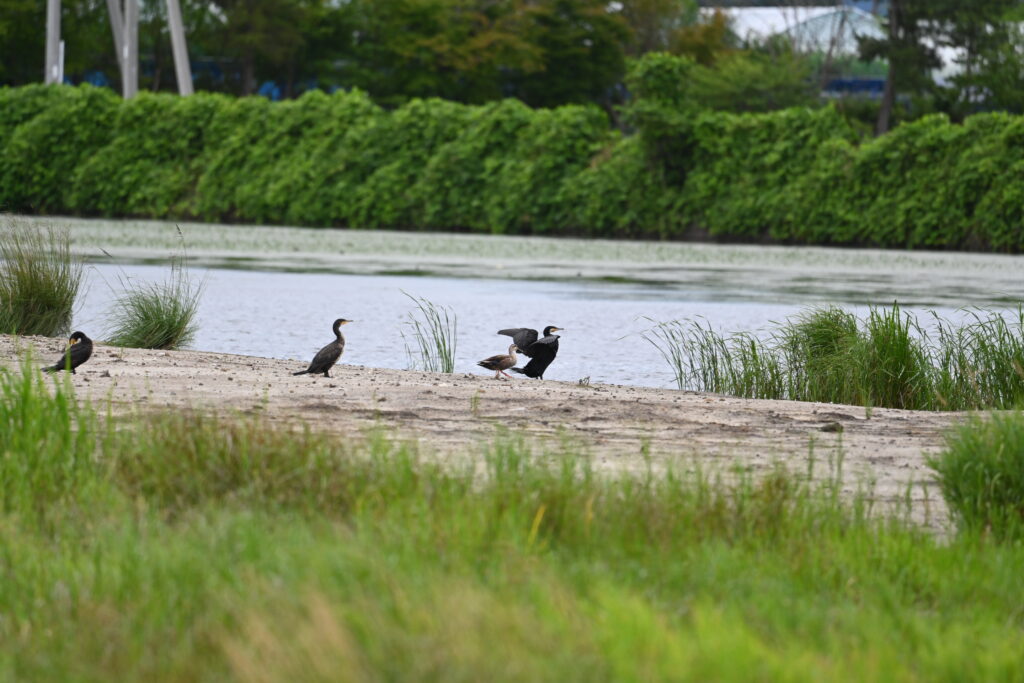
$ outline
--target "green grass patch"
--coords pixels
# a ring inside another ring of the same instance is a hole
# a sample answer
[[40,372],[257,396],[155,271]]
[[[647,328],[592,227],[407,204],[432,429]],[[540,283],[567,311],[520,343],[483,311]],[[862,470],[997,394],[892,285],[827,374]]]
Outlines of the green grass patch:
[[1015,407],[1024,402],[1024,309],[1019,308],[1008,320],[1003,314],[974,310],[969,321],[960,325],[936,316],[930,329],[895,304],[891,307],[874,307],[863,320],[837,307],[809,310],[772,328],[764,336],[751,333],[720,334],[704,320],[657,323],[642,336],[656,348],[671,367],[679,389],[723,393],[751,398],[782,399],[923,410],[957,410]]
[[[601,475],[572,443],[552,452],[533,453],[514,435],[498,435],[464,466],[436,463],[378,433],[329,436],[302,429],[280,429],[258,419],[156,414],[98,421],[74,404],[71,385],[24,370],[0,369],[3,435],[24,432],[24,438],[1,441],[5,504],[0,511],[0,678],[23,680],[215,681],[394,680],[1016,680],[1024,665],[1024,614],[1018,597],[1024,546],[971,533],[939,539],[895,518],[871,513],[868,499],[843,499],[835,475],[820,486],[780,468],[762,477],[686,470],[684,462],[662,474]],[[60,482],[35,492],[39,481]]]
[[1001,539],[1024,539],[1024,413],[1014,411],[1003,414],[995,413],[983,419],[979,417],[959,428],[948,437],[946,449],[929,460],[929,465],[936,471],[941,490],[960,528],[971,532],[990,533]]
[[202,292],[202,285],[192,281],[182,258],[173,258],[171,262],[171,274],[166,282],[137,285],[124,284],[124,293],[117,298],[111,311],[112,329],[108,335],[109,343],[124,347],[158,349],[175,349],[188,345],[194,337],[197,330],[196,318]]
[[83,268],[81,260],[71,254],[69,231],[51,226],[44,227],[9,219],[0,223],[0,332],[25,335],[63,336],[69,333],[74,306],[82,280]]

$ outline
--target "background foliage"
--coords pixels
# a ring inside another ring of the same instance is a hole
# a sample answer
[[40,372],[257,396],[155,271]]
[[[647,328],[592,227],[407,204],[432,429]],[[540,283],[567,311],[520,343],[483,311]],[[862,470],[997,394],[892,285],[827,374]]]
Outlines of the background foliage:
[[700,101],[703,66],[690,58],[655,52],[633,62],[628,81],[633,98],[623,111],[632,132],[620,134],[595,104],[535,109],[511,99],[474,106],[441,99],[415,99],[388,111],[361,91],[326,93],[317,90],[284,102],[201,93],[189,98],[149,93],[125,103],[104,88],[32,86],[0,89],[0,210],[371,228],[444,229],[523,234],[583,234],[608,237],[684,238],[697,236],[767,242],[1022,251],[1024,190],[1024,119],[1005,113],[977,113],[960,124],[939,113],[904,124],[876,139],[835,109],[797,106],[760,113],[719,112]]

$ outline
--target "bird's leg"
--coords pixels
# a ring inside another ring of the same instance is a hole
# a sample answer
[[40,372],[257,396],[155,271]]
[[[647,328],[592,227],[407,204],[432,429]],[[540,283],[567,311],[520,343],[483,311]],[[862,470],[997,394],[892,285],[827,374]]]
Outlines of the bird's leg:
[[505,375],[505,377],[511,378],[511,376],[506,373],[507,372],[501,371],[501,374]]
[[500,371],[496,371],[494,379],[501,379],[500,375]]
[[328,370],[324,372],[324,377],[329,378],[330,378],[329,371],[330,370]]

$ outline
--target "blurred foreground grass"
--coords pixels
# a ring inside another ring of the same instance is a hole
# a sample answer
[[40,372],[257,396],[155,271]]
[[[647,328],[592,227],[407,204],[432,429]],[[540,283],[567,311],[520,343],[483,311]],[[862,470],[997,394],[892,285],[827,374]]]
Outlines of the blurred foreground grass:
[[1024,605],[1019,598],[1024,546],[972,532],[938,539],[895,517],[873,513],[866,498],[842,498],[835,479],[818,486],[782,469],[757,480],[681,468],[670,474],[609,477],[594,472],[581,452],[531,454],[515,436],[497,437],[482,454],[483,469],[435,464],[377,433],[335,438],[304,429],[276,429],[256,419],[156,413],[113,422],[75,404],[68,378],[45,378],[25,368],[0,372],[0,677],[11,680],[338,681],[413,680],[1017,680],[1024,676]]

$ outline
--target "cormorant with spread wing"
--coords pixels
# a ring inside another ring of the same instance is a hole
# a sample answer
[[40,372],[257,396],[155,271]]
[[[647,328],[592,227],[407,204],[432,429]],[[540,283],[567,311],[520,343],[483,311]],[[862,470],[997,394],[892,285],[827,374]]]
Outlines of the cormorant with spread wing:
[[81,331],[74,331],[69,339],[69,345],[64,354],[54,365],[44,368],[44,372],[54,372],[66,369],[69,369],[72,374],[76,374],[75,369],[87,361],[91,356],[93,349],[93,341]]
[[333,324],[333,329],[336,339],[323,347],[315,356],[306,370],[296,372],[292,375],[313,374],[322,374],[326,377],[330,377],[329,371],[341,357],[345,346],[345,340],[340,330],[340,326],[354,321],[343,319],[336,319]]
[[531,359],[523,368],[512,367],[511,370],[529,377],[543,379],[544,372],[556,357],[559,345],[559,336],[551,333],[565,329],[554,326],[544,327],[543,336],[539,338],[537,330],[526,328],[513,328],[500,330],[498,334],[512,337],[520,352]]

